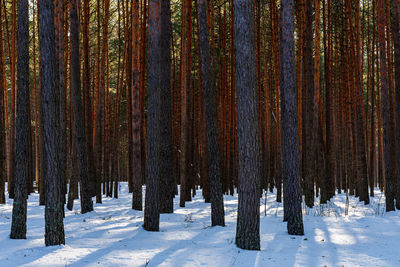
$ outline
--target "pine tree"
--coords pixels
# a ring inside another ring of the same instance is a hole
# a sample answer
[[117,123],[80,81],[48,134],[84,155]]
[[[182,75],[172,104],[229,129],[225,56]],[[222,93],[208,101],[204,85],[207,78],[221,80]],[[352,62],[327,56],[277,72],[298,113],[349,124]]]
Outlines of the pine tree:
[[148,109],[147,118],[147,161],[146,165],[147,169],[147,177],[145,201],[144,222],[144,229],[150,231],[159,231],[159,220],[160,216],[159,209],[159,193],[160,171],[160,110],[161,93],[160,76],[160,63],[161,53],[160,49],[161,33],[161,0],[149,0],[149,7],[149,65],[148,92],[147,105]]
[[27,185],[29,178],[29,153],[30,127],[29,114],[30,110],[29,79],[29,47],[28,0],[18,0],[18,34],[17,38],[18,42],[17,79],[17,107],[16,130],[16,155],[14,189],[14,193],[13,212],[10,238],[14,239],[26,239],[27,204],[28,192]]
[[56,62],[55,39],[54,14],[54,5],[52,0],[40,0],[40,25],[41,75],[42,97],[43,103],[42,107],[44,135],[44,142],[45,152],[44,156],[45,172],[44,171],[46,193],[45,204],[45,242],[46,246],[65,244],[65,238],[63,220],[63,204],[61,200],[62,189],[60,172],[59,157],[59,109],[57,105],[58,89],[56,86]]
[[255,57],[254,44],[255,46],[254,31],[254,8],[252,0],[234,0],[234,9],[236,65],[236,79],[237,101],[238,123],[238,153],[239,157],[238,176],[238,190],[239,198],[236,237],[236,244],[239,248],[253,250],[260,250],[260,235],[259,231],[260,223],[259,205],[260,181],[259,137],[257,105],[257,87]]
[[79,24],[77,10],[77,0],[71,0],[70,18],[71,58],[71,90],[73,102],[74,122],[73,128],[74,138],[74,143],[76,146],[80,187],[81,212],[84,213],[89,212],[93,210],[93,203],[90,194],[88,168],[88,147],[86,137],[84,122],[84,115],[81,97],[80,65],[79,33]]
[[288,233],[292,235],[303,235],[304,233],[302,216],[300,178],[299,172],[300,168],[300,156],[298,139],[297,118],[296,83],[295,79],[296,75],[295,67],[294,30],[294,20],[293,13],[294,5],[293,0],[282,0],[282,30],[281,49],[282,53],[281,58],[282,65],[281,90],[281,99],[282,129],[281,136],[282,140],[283,172],[283,179],[285,187],[284,201],[285,205],[284,208],[287,209],[287,225]]
[[174,196],[173,183],[173,178],[172,143],[172,128],[171,105],[171,43],[171,19],[170,0],[161,0],[161,34],[160,47],[161,51],[160,68],[161,74],[160,78],[161,94],[160,131],[161,131],[160,158],[160,180],[160,213],[173,213],[173,200]]
[[393,37],[394,47],[395,84],[395,113],[396,131],[395,129],[396,137],[395,135],[396,147],[396,168],[397,172],[396,175],[397,181],[396,196],[396,209],[400,209],[400,43],[399,20],[399,9],[398,0],[391,0],[392,25],[391,28]]
[[[0,204],[5,204],[5,191],[6,171],[5,167],[6,159],[6,149],[5,138],[6,134],[5,115],[5,108],[6,104],[5,97],[6,88],[5,83],[6,79],[5,78],[5,67],[4,42],[2,41],[0,43]],[[3,30],[3,16],[1,16],[0,21],[0,40],[5,40],[4,39]],[[0,0],[0,14],[2,7],[2,3]]]
[[220,155],[218,144],[217,119],[217,115],[215,95],[215,89],[211,61],[211,57],[209,39],[207,11],[207,0],[198,0],[197,5],[200,46],[201,61],[202,85],[204,92],[204,103],[207,139],[207,152],[206,156],[207,160],[208,179],[210,184],[211,214],[212,226],[218,225],[223,226],[225,225],[224,214],[224,207],[221,182]]
[[395,210],[394,205],[394,167],[392,163],[392,153],[391,148],[393,147],[392,144],[390,128],[390,111],[389,107],[390,97],[388,84],[387,65],[386,51],[385,30],[386,21],[384,0],[378,0],[377,5],[378,34],[378,39],[380,59],[380,68],[381,90],[382,122],[383,120],[383,147],[384,153],[385,175],[385,186],[386,208],[387,212]]

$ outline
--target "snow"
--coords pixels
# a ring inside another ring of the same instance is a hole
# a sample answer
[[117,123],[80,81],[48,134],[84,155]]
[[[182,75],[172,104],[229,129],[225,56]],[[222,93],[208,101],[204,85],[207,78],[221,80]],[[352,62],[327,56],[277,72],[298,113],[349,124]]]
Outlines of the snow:
[[8,200],[6,205],[0,205],[0,266],[148,266],[284,266],[400,266],[400,212],[393,212],[386,214],[384,210],[384,197],[378,190],[370,205],[365,206],[354,197],[350,197],[349,214],[345,217],[345,194],[337,195],[328,205],[303,210],[305,230],[305,236],[288,236],[286,229],[286,223],[282,223],[283,213],[282,204],[275,202],[275,193],[268,193],[266,216],[264,216],[264,197],[261,201],[260,211],[261,215],[261,251],[246,251],[237,248],[234,243],[236,226],[237,196],[224,196],[226,227],[210,227],[210,204],[204,203],[199,189],[192,202],[187,202],[185,208],[179,208],[179,197],[175,197],[175,214],[161,214],[160,232],[147,232],[142,228],[143,212],[131,210],[131,195],[127,191],[127,183],[121,183],[120,199],[103,198],[103,204],[95,204],[95,211],[84,215],[79,213],[79,200],[75,201],[74,211],[66,211],[65,226],[66,246],[44,247],[44,208],[38,205],[38,194],[33,194],[29,197],[28,210],[28,225],[27,240],[9,240],[12,206],[12,200]]

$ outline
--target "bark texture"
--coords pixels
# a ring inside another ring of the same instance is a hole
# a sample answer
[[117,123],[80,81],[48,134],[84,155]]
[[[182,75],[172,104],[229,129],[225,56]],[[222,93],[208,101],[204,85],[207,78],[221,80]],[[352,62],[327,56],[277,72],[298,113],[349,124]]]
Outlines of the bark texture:
[[217,109],[215,95],[215,87],[212,70],[209,37],[207,11],[207,0],[198,0],[197,4],[199,35],[201,62],[202,86],[204,93],[204,97],[203,104],[205,112],[206,130],[206,138],[207,152],[206,156],[207,160],[207,175],[210,185],[211,215],[211,220],[212,226],[218,225],[223,226],[225,225],[224,214],[224,206],[221,181],[220,158],[220,154],[218,144],[217,117]]
[[76,148],[78,165],[78,170],[80,186],[81,213],[89,212],[93,210],[93,203],[91,197],[89,183],[88,160],[88,143],[86,139],[86,129],[84,123],[84,114],[81,96],[80,67],[79,31],[79,24],[77,10],[77,0],[71,0],[70,19],[71,45],[71,90],[73,102],[74,122],[74,127],[73,132]]
[[394,202],[394,186],[393,182],[394,178],[394,167],[392,163],[392,144],[390,128],[390,97],[387,72],[386,50],[385,31],[386,20],[385,11],[385,0],[378,0],[377,5],[378,33],[378,43],[380,58],[380,68],[381,90],[382,123],[383,125],[383,143],[385,174],[385,187],[386,207],[386,211],[395,211]]
[[259,146],[258,111],[257,110],[257,91],[256,68],[254,45],[254,8],[252,0],[234,0],[234,27],[236,58],[236,79],[237,101],[238,125],[238,190],[239,198],[236,237],[236,244],[239,248],[253,250],[260,250],[260,239],[259,228],[260,220],[259,207],[260,201],[259,197],[260,171]]
[[15,149],[16,158],[15,167],[14,194],[11,231],[10,237],[13,239],[26,239],[27,203],[27,183],[29,180],[29,153],[30,127],[29,114],[30,110],[29,79],[29,41],[28,8],[28,0],[18,0],[18,34],[17,38],[18,42],[17,77],[17,106],[16,129],[16,145]]
[[160,213],[173,213],[174,184],[173,171],[172,136],[171,91],[171,55],[170,51],[171,45],[171,19],[170,0],[161,0],[161,36],[160,47],[161,51],[160,72],[161,100],[160,127],[161,134],[160,155],[160,196]]
[[147,170],[147,174],[144,217],[144,229],[150,231],[159,231],[159,220],[160,216],[159,209],[159,192],[160,170],[160,90],[160,59],[161,55],[160,50],[161,26],[161,0],[149,0],[149,52],[148,91],[147,108],[148,106],[147,119],[147,160],[146,164]]
[[44,137],[44,148],[45,146],[44,161],[45,167],[44,171],[46,196],[45,199],[45,242],[46,246],[65,244],[65,238],[63,220],[63,204],[61,200],[62,189],[59,165],[60,158],[59,157],[59,109],[57,105],[58,91],[56,85],[56,62],[55,39],[54,16],[54,5],[52,0],[40,0],[40,25],[41,71],[42,100],[43,102],[42,106]]
[[300,164],[297,116],[296,81],[294,38],[294,5],[293,0],[282,0],[282,30],[281,49],[282,53],[281,58],[282,69],[281,86],[281,104],[282,124],[281,139],[283,161],[282,159],[283,178],[285,189],[284,200],[287,217],[287,225],[288,233],[292,235],[304,235],[304,230],[302,217],[301,200],[301,195],[299,169]]

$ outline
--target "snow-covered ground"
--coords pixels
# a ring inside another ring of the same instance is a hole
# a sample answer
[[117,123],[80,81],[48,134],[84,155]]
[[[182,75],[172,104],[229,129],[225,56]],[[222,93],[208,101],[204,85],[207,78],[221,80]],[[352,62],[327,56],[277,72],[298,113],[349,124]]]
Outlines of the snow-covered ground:
[[304,210],[305,236],[288,236],[286,229],[286,224],[282,222],[283,209],[281,204],[275,202],[275,194],[268,194],[266,216],[264,216],[264,198],[261,202],[261,251],[246,251],[237,248],[234,243],[236,224],[237,196],[225,196],[226,227],[210,227],[210,204],[204,204],[199,190],[197,196],[183,208],[179,207],[179,197],[175,198],[175,214],[161,214],[160,232],[147,232],[141,227],[144,213],[131,210],[131,194],[127,194],[127,184],[121,184],[120,199],[103,198],[103,204],[95,204],[95,211],[84,215],[79,214],[79,200],[75,201],[74,212],[66,211],[65,226],[66,246],[44,247],[44,208],[38,205],[38,194],[29,196],[27,240],[9,240],[9,234],[11,221],[12,201],[8,200],[7,205],[0,205],[0,266],[135,266],[280,266],[400,266],[400,212],[384,213],[384,197],[377,191],[369,206],[365,206],[354,198],[350,197],[349,215],[345,217],[345,194],[336,196],[333,202],[323,207],[318,206],[311,210]]

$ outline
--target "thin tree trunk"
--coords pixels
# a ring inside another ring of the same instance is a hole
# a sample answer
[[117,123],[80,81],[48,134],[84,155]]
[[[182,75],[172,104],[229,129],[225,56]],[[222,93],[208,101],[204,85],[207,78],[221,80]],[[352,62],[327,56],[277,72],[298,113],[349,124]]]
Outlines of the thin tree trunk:
[[132,110],[131,114],[132,118],[131,130],[132,136],[132,159],[129,164],[131,165],[132,171],[132,186],[133,190],[132,201],[132,208],[136,210],[142,210],[143,205],[142,202],[142,179],[143,175],[142,164],[141,138],[142,126],[142,112],[140,92],[140,77],[139,58],[140,54],[139,45],[139,0],[133,0],[132,15],[132,45],[133,43],[132,52],[134,53],[132,59],[132,81],[131,106]]
[[394,61],[395,71],[395,104],[396,108],[395,113],[395,122],[396,131],[395,129],[396,137],[395,135],[397,157],[396,158],[396,169],[397,171],[395,179],[397,181],[396,196],[396,209],[400,209],[400,43],[399,20],[399,9],[398,0],[391,0],[392,6],[391,10],[392,14],[392,26],[391,28],[393,37],[394,45],[394,57],[395,63]]
[[[6,142],[5,107],[6,109],[5,95],[7,92],[6,88],[5,67],[5,59],[4,42],[2,41],[0,43],[0,204],[4,204],[6,200],[5,197],[5,183],[7,178],[5,165],[6,161],[6,145],[5,140]],[[4,39],[3,30],[3,18],[4,17],[0,16],[0,40],[5,40]],[[2,2],[0,0],[0,13],[1,15]]]
[[314,203],[314,180],[316,172],[315,171],[315,157],[316,145],[315,138],[317,130],[314,124],[319,122],[314,120],[314,106],[315,108],[314,101],[315,93],[313,69],[313,40],[312,21],[313,1],[305,1],[305,16],[304,31],[303,54],[303,62],[304,78],[302,103],[303,125],[302,129],[303,139],[303,169],[305,202],[308,207],[313,207]]

